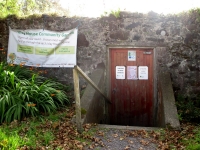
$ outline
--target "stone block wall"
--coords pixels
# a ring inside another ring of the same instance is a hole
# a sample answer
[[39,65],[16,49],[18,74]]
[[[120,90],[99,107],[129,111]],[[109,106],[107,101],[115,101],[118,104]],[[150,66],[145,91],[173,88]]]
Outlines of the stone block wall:
[[[158,67],[165,67],[170,73],[172,78],[173,86],[175,92],[187,95],[196,94],[200,93],[200,73],[199,75],[200,67],[200,24],[200,14],[196,11],[177,15],[164,16],[151,12],[147,14],[123,12],[120,13],[120,17],[116,18],[115,16],[111,15],[107,17],[95,18],[78,18],[52,17],[38,18],[18,19],[12,16],[6,19],[0,21],[0,43],[3,45],[5,53],[0,56],[1,60],[5,59],[8,43],[8,26],[14,29],[34,29],[43,28],[48,30],[59,31],[69,30],[78,26],[79,24],[78,37],[77,62],[80,67],[86,74],[90,74],[97,68],[106,65],[107,53],[107,45],[141,47],[154,47],[158,54],[157,63]],[[48,75],[58,78],[63,82],[73,82],[71,69],[61,68],[48,68]]]

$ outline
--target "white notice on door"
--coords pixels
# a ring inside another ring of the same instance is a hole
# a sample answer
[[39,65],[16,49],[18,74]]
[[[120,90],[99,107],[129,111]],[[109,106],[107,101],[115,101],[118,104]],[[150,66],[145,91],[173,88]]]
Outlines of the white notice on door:
[[125,66],[116,66],[116,79],[125,79]]
[[148,80],[148,67],[146,66],[139,66],[138,69],[138,74],[139,80]]
[[137,80],[138,79],[137,76],[137,66],[127,66],[127,79],[133,80]]
[[128,61],[136,61],[136,51],[128,51]]

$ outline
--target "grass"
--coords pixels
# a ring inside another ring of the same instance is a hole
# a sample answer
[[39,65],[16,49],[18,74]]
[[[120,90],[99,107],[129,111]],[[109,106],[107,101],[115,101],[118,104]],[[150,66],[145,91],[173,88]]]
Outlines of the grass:
[[76,126],[71,123],[71,119],[74,114],[74,108],[67,107],[61,111],[58,111],[49,115],[37,117],[28,118],[22,121],[14,121],[8,124],[2,124],[0,127],[0,150],[6,150],[27,149],[46,149],[47,146],[51,150],[55,149],[56,150],[64,150],[69,148],[65,146],[70,146],[70,149],[79,149],[84,146],[92,144],[92,136],[96,133],[98,129],[94,128],[90,125],[84,127],[84,132],[80,135],[76,130]]
[[[63,111],[58,111],[47,116],[26,119],[20,122],[18,121],[14,121],[9,124],[4,124],[0,126],[0,150],[6,150],[27,149],[46,149],[47,147],[51,150],[79,149],[83,148],[85,146],[95,145],[94,144],[95,139],[95,135],[101,136],[106,139],[107,138],[104,134],[108,129],[100,129],[89,124],[84,125],[84,130],[82,134],[80,134],[76,131],[76,127],[71,123],[71,117],[75,114],[74,107],[70,108],[69,107],[62,110]],[[186,150],[199,150],[200,146],[200,126],[185,125],[180,132],[176,131],[170,131],[162,129],[151,133],[149,133],[149,137],[152,134],[153,137],[159,137],[158,143],[161,143],[161,148],[167,144],[168,144],[170,149],[177,149],[177,141],[178,145],[182,145]],[[137,135],[142,135],[145,133],[137,131]],[[98,150],[98,146],[93,148]]]
[[34,149],[41,146],[45,146],[49,145],[52,140],[54,140],[54,132],[51,128],[47,128],[50,122],[55,122],[53,121],[58,120],[65,114],[63,113],[60,113],[56,114],[51,114],[50,116],[46,116],[44,121],[43,120],[36,118],[27,119],[26,121],[18,122],[19,121],[14,121],[9,124],[3,124],[0,128],[0,149],[5,150],[14,150],[21,147],[27,146],[30,148]]
[[9,149],[10,150],[14,150],[21,146],[21,145],[25,145],[24,144],[29,142],[30,141],[26,142],[24,139],[20,139],[22,138],[17,134],[17,131],[11,132],[7,129],[0,129],[0,149],[5,150]]
[[[74,114],[74,107],[67,107],[69,104],[69,99],[67,95],[72,92],[68,90],[71,87],[63,85],[56,81],[39,76],[37,72],[34,72],[26,67],[20,65],[16,65],[4,63],[0,63],[0,150],[33,149],[46,149],[47,146],[49,150],[50,149],[78,149],[84,146],[81,144],[90,139],[90,135],[86,133],[83,136],[78,133],[74,124],[72,124],[71,119]],[[78,140],[75,140],[77,137],[82,137]]]
[[193,131],[195,132],[194,138],[189,139],[188,138],[185,142],[187,146],[186,147],[187,150],[200,150],[200,127],[199,127]]

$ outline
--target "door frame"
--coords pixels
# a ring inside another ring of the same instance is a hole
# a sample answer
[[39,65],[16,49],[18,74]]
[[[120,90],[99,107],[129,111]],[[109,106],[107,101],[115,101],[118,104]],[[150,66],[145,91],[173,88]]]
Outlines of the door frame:
[[[106,94],[110,100],[111,98],[110,92],[111,86],[111,74],[110,69],[111,71],[111,65],[110,61],[111,61],[110,57],[111,49],[117,48],[121,49],[119,48],[128,49],[128,48],[135,49],[152,49],[153,53],[153,73],[154,71],[153,79],[154,83],[153,84],[154,87],[153,92],[153,118],[154,118],[153,122],[154,126],[156,122],[156,114],[157,110],[156,112],[157,106],[156,108],[157,104],[157,66],[156,62],[157,62],[156,52],[156,48],[154,47],[137,47],[131,46],[111,45],[107,45],[106,48],[107,57],[106,60],[106,68],[105,72],[106,76],[106,80],[105,84],[106,89],[105,90]],[[105,108],[107,109],[106,111],[109,119],[109,117],[110,117],[108,113],[109,112],[108,109],[109,106]],[[107,122],[110,122],[108,118]]]

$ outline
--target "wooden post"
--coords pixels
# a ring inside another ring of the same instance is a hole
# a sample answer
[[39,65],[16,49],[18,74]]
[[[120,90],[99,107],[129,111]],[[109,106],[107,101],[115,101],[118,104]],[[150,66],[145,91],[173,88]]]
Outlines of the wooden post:
[[79,77],[76,69],[74,67],[73,71],[74,87],[74,91],[76,106],[76,119],[77,131],[80,133],[82,133],[83,130],[81,120],[81,110],[80,101],[80,97],[79,82]]
[[102,92],[90,78],[77,66],[74,67],[83,78],[97,91],[104,97],[107,102],[111,104],[111,102],[107,96]]

